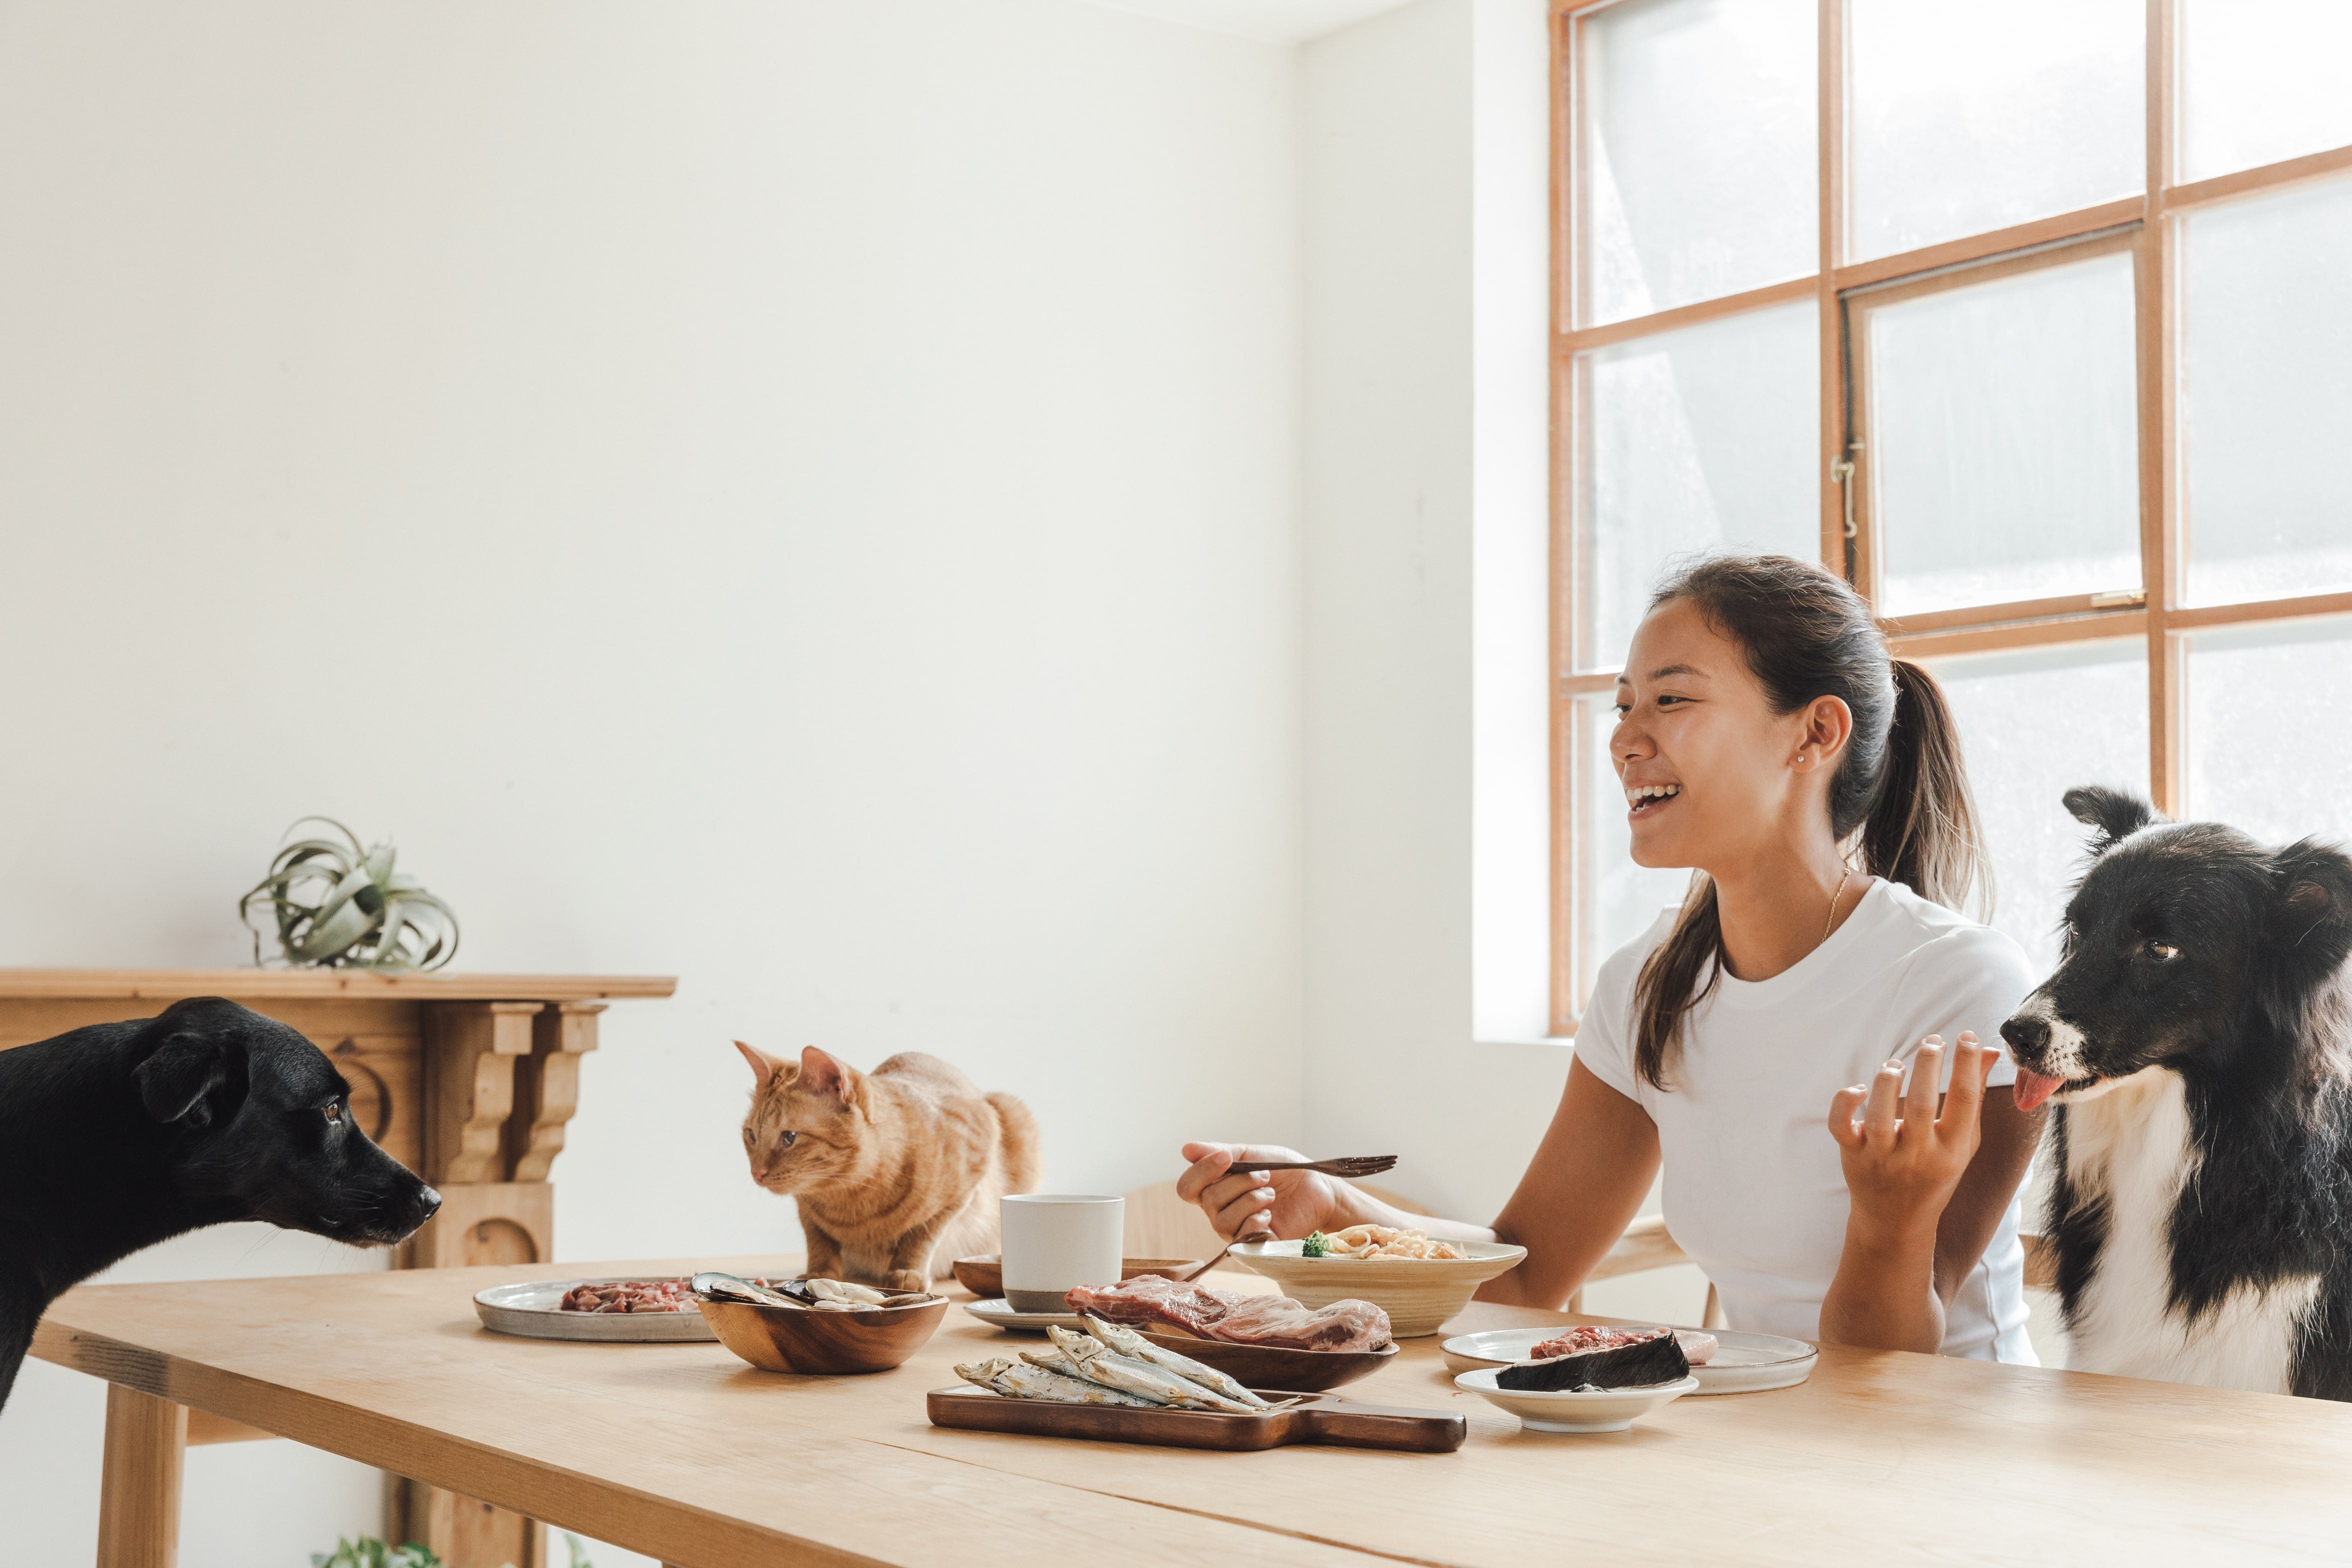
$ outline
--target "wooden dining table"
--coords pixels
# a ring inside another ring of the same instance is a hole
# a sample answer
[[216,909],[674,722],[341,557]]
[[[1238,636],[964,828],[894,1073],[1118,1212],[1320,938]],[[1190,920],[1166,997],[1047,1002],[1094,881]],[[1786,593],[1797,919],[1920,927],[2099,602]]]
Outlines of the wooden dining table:
[[[942,1429],[927,1423],[925,1392],[955,1384],[953,1363],[1006,1352],[1015,1342],[956,1308],[908,1364],[874,1375],[814,1378],[755,1372],[720,1346],[551,1342],[487,1332],[470,1301],[476,1289],[530,1277],[508,1267],[77,1289],[54,1304],[38,1331],[34,1353],[110,1382],[100,1568],[166,1568],[177,1528],[177,1430],[193,1410],[286,1436],[689,1568],[814,1564],[1234,1565],[1674,1563],[2330,1562],[2352,1558],[2352,1408],[2339,1404],[1895,1352],[1825,1348],[1809,1382],[1780,1391],[1680,1399],[1617,1435],[1540,1436],[1454,1385],[1433,1337],[1409,1340],[1391,1366],[1339,1392],[1369,1402],[1460,1412],[1470,1430],[1458,1452],[1423,1455],[1309,1446],[1229,1454]],[[557,1269],[567,1278],[790,1271],[792,1258],[607,1262]],[[1557,1322],[1559,1314],[1473,1303],[1448,1331]],[[1255,1276],[1218,1276],[1217,1282],[1262,1291]]]

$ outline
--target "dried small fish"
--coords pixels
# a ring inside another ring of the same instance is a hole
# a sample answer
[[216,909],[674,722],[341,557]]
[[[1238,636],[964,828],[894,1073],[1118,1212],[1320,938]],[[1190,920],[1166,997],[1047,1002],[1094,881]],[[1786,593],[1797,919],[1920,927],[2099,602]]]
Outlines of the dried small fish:
[[1254,1409],[1271,1408],[1265,1401],[1226,1373],[1155,1343],[1134,1330],[1087,1315],[1082,1319],[1089,1334],[1118,1354],[1149,1363]]
[[1034,1366],[999,1360],[955,1365],[955,1373],[969,1382],[1008,1398],[1101,1405],[1148,1406],[1157,1403],[1087,1380]]
[[1218,1394],[1149,1363],[1117,1354],[1108,1345],[1087,1336],[1050,1325],[1047,1331],[1055,1346],[1090,1381],[1161,1404],[1237,1414],[1254,1414],[1254,1407]]

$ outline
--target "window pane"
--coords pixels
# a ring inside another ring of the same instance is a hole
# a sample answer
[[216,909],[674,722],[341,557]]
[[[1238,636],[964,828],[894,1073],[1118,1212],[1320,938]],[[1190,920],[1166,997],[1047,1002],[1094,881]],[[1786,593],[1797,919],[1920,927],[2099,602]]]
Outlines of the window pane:
[[1609,740],[1617,721],[1612,697],[1580,700],[1586,762],[1585,829],[1582,836],[1587,941],[1580,969],[1588,987],[1601,961],[1644,931],[1664,908],[1678,906],[1688,885],[1689,870],[1644,868],[1630,858],[1630,828],[1621,784],[1609,756]]
[[2307,835],[2352,839],[2352,795],[2344,783],[2352,773],[2352,729],[2338,719],[2352,702],[2352,622],[2335,619],[2214,631],[2192,637],[2188,658],[2187,809],[2193,817],[2236,825],[2264,842],[2284,843]]
[[1580,668],[1618,666],[1664,566],[1675,556],[1711,551],[1779,552],[1819,559],[1820,522],[1817,309],[1805,303],[1742,314],[1588,353],[1577,357],[1586,452],[1578,467],[1586,537],[1581,563]]
[[1587,321],[1606,323],[1813,273],[1817,270],[1816,23],[1814,0],[1627,0],[1580,23],[1584,95],[1581,228]]
[[2341,461],[2352,421],[2352,299],[2344,289],[2352,246],[2352,181],[2338,180],[2198,211],[2184,220],[2179,412],[2185,477],[2186,601],[2198,605],[2352,587],[2352,488],[2345,483]]
[[2340,0],[2183,0],[2177,47],[2181,74],[2180,178],[2191,182],[2352,142],[2352,93],[2345,90],[2346,60],[2352,56],[2352,6]]
[[2148,790],[2148,700],[2145,641],[2136,639],[1938,660],[1931,668],[1947,694],[1961,732],[1968,770],[1994,867],[1998,900],[1992,923],[2023,944],[2038,973],[2047,973],[2057,963],[2057,931],[2070,884],[2082,858],[2085,832],[2060,803],[2065,790],[2091,783],[2127,788],[2146,797]]
[[1977,0],[1965,6],[1923,5],[1917,0],[1850,0],[1848,31],[1852,79],[1848,145],[1853,190],[1848,247],[1852,260],[1892,254],[2135,195],[2144,188],[2144,0]]
[[2139,582],[2132,263],[2117,252],[1866,309],[1866,454],[1881,545],[1881,614],[1891,616],[2137,587]]

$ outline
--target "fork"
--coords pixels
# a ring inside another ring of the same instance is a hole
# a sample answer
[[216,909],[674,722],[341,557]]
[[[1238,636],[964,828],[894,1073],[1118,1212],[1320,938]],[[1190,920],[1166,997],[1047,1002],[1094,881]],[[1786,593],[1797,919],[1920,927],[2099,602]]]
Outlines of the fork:
[[1387,1172],[1398,1163],[1399,1155],[1389,1155],[1345,1157],[1308,1162],[1238,1161],[1227,1168],[1229,1173],[1255,1173],[1287,1170],[1296,1170],[1325,1173],[1345,1178],[1370,1176]]
[[1187,1273],[1176,1278],[1176,1282],[1191,1282],[1199,1279],[1216,1268],[1225,1258],[1234,1245],[1271,1241],[1276,1239],[1272,1232],[1260,1230],[1243,1233],[1230,1240],[1213,1258]]

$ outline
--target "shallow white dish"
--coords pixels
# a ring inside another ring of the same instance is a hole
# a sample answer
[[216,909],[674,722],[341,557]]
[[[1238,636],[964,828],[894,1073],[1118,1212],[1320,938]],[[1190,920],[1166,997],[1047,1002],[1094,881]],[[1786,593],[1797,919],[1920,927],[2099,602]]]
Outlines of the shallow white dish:
[[477,1293],[473,1299],[481,1322],[492,1331],[551,1340],[613,1342],[716,1342],[717,1336],[699,1310],[653,1313],[593,1313],[561,1310],[559,1304],[565,1293],[581,1285],[625,1282],[622,1277],[552,1280],[492,1287]]
[[1082,1331],[1085,1325],[1082,1317],[1074,1313],[1025,1313],[1015,1310],[1003,1299],[987,1299],[965,1304],[964,1310],[971,1315],[992,1327],[1009,1331],[1043,1333],[1049,1327],[1059,1327],[1072,1331]]
[[[1819,1353],[1811,1343],[1780,1336],[1710,1329],[1718,1344],[1712,1359],[1691,1369],[1698,1383],[1694,1394],[1707,1394],[1756,1392],[1791,1386],[1804,1382],[1816,1363]],[[1532,1347],[1559,1334],[1571,1324],[1545,1328],[1492,1331],[1447,1338],[1439,1348],[1448,1368],[1459,1373],[1525,1362]]]
[[1640,1416],[1699,1387],[1694,1376],[1667,1384],[1637,1388],[1580,1393],[1503,1390],[1495,1382],[1501,1369],[1490,1367],[1463,1373],[1454,1379],[1457,1387],[1476,1394],[1516,1416],[1528,1430],[1556,1433],[1602,1433],[1626,1430]]
[[1313,1309],[1347,1298],[1367,1300],[1381,1308],[1390,1317],[1392,1335],[1400,1339],[1433,1334],[1464,1309],[1479,1285],[1515,1268],[1526,1256],[1525,1247],[1499,1243],[1457,1243],[1469,1256],[1460,1259],[1304,1258],[1301,1240],[1235,1244],[1230,1250],[1229,1258],[1276,1281],[1285,1294]]

